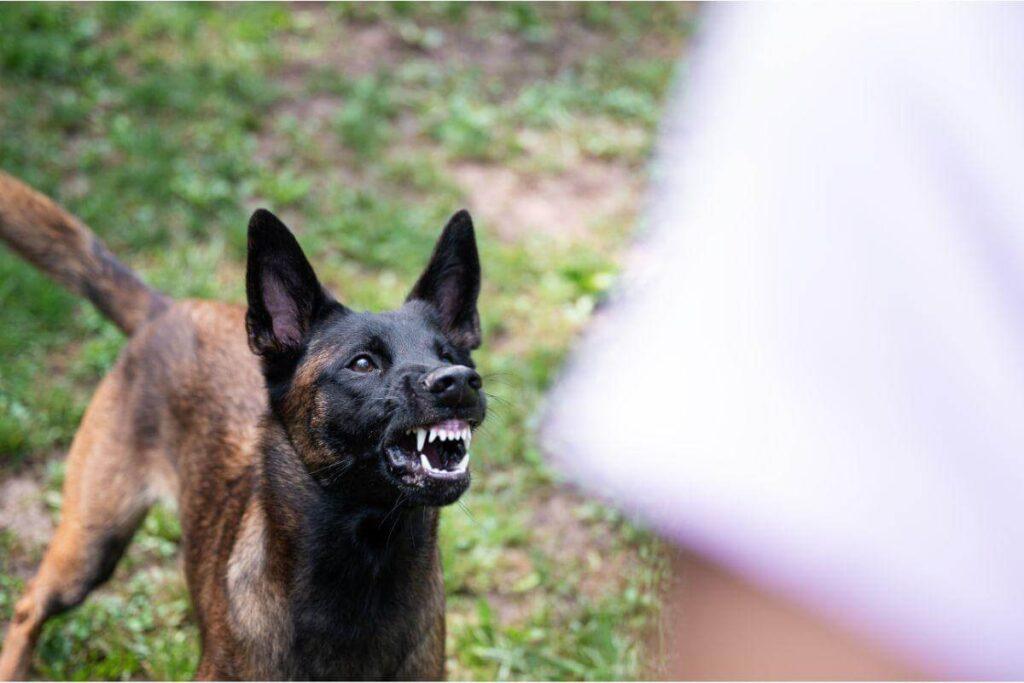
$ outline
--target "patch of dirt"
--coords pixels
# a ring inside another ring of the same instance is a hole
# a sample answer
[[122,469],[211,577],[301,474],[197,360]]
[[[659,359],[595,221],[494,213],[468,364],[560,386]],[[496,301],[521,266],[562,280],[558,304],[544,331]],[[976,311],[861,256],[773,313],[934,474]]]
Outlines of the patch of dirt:
[[14,547],[6,561],[5,571],[26,579],[34,570],[39,557],[52,536],[54,525],[50,512],[44,501],[45,489],[45,467],[37,466],[0,479],[0,531],[9,532],[14,538]]
[[[523,85],[541,79],[546,80],[573,69],[604,51],[610,39],[609,28],[599,29],[582,20],[582,7],[571,3],[534,6],[549,31],[543,41],[531,41],[522,34],[494,24],[493,7],[470,6],[461,25],[446,25],[438,21],[411,22],[406,29],[437,31],[440,38],[430,48],[410,40],[400,21],[380,22],[339,17],[330,7],[316,3],[303,3],[293,7],[297,25],[306,29],[284,38],[282,45],[283,59],[277,73],[277,84],[285,89],[286,97],[272,109],[271,116],[293,116],[312,130],[325,130],[324,124],[334,118],[344,101],[340,95],[311,94],[308,88],[312,74],[334,72],[347,80],[389,71],[409,61],[424,58],[447,71],[474,67],[509,100],[513,100]],[[651,58],[673,59],[679,54],[679,43],[664,36],[648,35],[634,50]],[[287,154],[273,134],[261,135],[260,154],[277,152]],[[410,117],[399,117],[400,148],[413,143],[416,132],[403,125]],[[318,141],[334,147],[338,146],[328,135],[319,135]],[[637,176],[636,169],[621,169],[622,175]],[[615,131],[627,138],[631,131]],[[608,164],[582,161],[599,166]]]
[[283,109],[303,122],[314,122],[322,124],[331,120],[341,104],[341,98],[337,96],[318,94],[288,100],[282,105]]
[[570,169],[558,175],[537,176],[499,165],[465,162],[455,165],[451,171],[465,193],[474,215],[478,215],[493,227],[502,239],[513,240],[532,232],[551,234],[556,233],[575,239],[583,237],[599,222],[623,215],[632,215],[642,190],[642,175],[623,165],[591,160],[582,160]]
[[[348,23],[337,20],[327,7],[319,5],[308,5],[295,12],[297,22],[309,26],[310,30],[328,32],[333,36],[343,36],[330,41],[308,40],[302,35],[289,36],[285,41],[282,52],[286,66],[282,75],[286,81],[302,78],[314,68],[334,67],[347,76],[354,77],[374,74],[382,65],[399,61],[413,51],[404,45],[391,26],[377,23]],[[311,52],[308,47],[312,44],[328,46],[323,50]]]
[[[314,137],[323,157],[332,159],[332,177],[317,179],[317,191],[335,186],[358,187],[364,183],[357,161],[332,132],[332,123],[345,102],[342,94],[310,93],[309,82],[314,73],[334,72],[349,79],[384,72],[411,60],[425,58],[444,68],[477,67],[489,82],[500,84],[503,99],[513,99],[524,84],[569,70],[600,53],[609,39],[608,30],[596,28],[581,20],[583,9],[570,4],[536,7],[551,32],[543,42],[531,42],[522,35],[497,28],[483,30],[493,18],[492,8],[469,6],[462,26],[436,26],[444,38],[429,48],[409,42],[399,22],[383,23],[340,18],[331,8],[316,3],[295,6],[296,22],[307,31],[285,39],[278,83],[289,93],[271,112],[272,117],[294,116]],[[557,235],[572,242],[588,236],[596,227],[615,222],[632,223],[646,179],[642,170],[627,162],[578,157],[564,164],[565,171],[538,173],[485,162],[455,162],[448,169],[464,193],[466,205],[505,241],[514,241],[531,234]],[[397,150],[429,152],[413,117],[400,113],[394,125],[399,138],[391,144]],[[268,126],[258,141],[260,159],[289,159],[289,142]],[[642,53],[671,59],[678,55],[679,45],[660,36],[645,36]],[[523,139],[529,156],[542,155],[553,142],[542,135],[538,140]],[[621,141],[637,136],[637,130],[617,129],[603,134]],[[326,33],[335,37],[331,40],[321,39]]]
[[578,594],[592,599],[612,593],[622,584],[625,572],[631,564],[639,562],[634,550],[613,546],[614,534],[609,533],[604,523],[582,520],[578,510],[587,500],[573,489],[565,486],[554,490],[548,498],[536,505],[531,523],[538,532],[537,536],[545,552],[559,564],[566,564],[586,557],[588,564],[575,587]]
[[498,589],[489,592],[486,598],[504,625],[519,625],[526,622],[541,601],[559,611],[571,611],[580,599],[598,600],[621,591],[625,588],[631,567],[639,565],[641,561],[635,548],[613,543],[615,536],[604,522],[586,519],[579,513],[587,500],[570,486],[561,486],[542,493],[530,503],[533,510],[528,525],[534,532],[531,541],[532,549],[548,557],[560,573],[559,579],[573,577],[573,594],[561,600],[562,604],[552,604],[551,595],[532,590],[515,591],[511,588],[534,570],[529,548],[512,548],[503,550]]
[[529,576],[533,569],[533,563],[527,551],[521,548],[507,548],[502,551],[502,564],[498,583],[500,587],[487,593],[488,603],[495,612],[501,624],[520,624],[526,621],[535,607],[536,595],[533,591],[512,591],[517,582]]
[[[322,33],[334,36],[334,40],[309,40],[300,34],[287,38],[283,46],[285,66],[283,74],[286,80],[302,76],[314,68],[336,68],[347,76],[357,77],[372,74],[384,67],[417,57],[426,57],[435,62],[455,66],[475,66],[490,78],[500,79],[506,87],[515,87],[529,80],[557,73],[599,53],[608,39],[606,34],[579,20],[581,9],[570,4],[540,6],[550,33],[540,42],[532,41],[494,25],[492,7],[471,5],[461,26],[428,20],[411,22],[404,28],[414,34],[421,29],[437,32],[436,42],[428,46],[416,42],[406,35],[401,22],[383,23],[350,19],[342,20],[327,6],[316,4],[305,4],[295,9],[296,22],[312,33]],[[676,48],[665,41],[647,41],[646,52],[673,57]],[[310,50],[309,45],[328,45],[324,50]]]

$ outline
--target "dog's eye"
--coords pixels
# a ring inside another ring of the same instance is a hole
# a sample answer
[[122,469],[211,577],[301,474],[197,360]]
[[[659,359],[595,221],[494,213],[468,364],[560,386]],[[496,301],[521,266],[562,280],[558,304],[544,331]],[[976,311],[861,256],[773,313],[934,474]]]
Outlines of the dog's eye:
[[354,372],[361,373],[370,373],[378,370],[377,364],[368,355],[361,355],[357,357],[349,364],[348,369]]
[[441,353],[441,359],[446,362],[454,365],[456,361],[452,355],[446,351]]

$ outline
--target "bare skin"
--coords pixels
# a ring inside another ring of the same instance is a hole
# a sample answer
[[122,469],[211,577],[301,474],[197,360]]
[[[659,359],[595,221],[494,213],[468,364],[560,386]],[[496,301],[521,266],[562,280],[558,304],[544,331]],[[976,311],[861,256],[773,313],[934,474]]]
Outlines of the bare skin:
[[759,588],[723,568],[691,552],[684,550],[678,552],[673,561],[674,580],[666,605],[665,646],[668,679],[703,680],[909,680],[934,679],[936,675],[918,670],[889,653],[882,647],[834,626],[808,610]]

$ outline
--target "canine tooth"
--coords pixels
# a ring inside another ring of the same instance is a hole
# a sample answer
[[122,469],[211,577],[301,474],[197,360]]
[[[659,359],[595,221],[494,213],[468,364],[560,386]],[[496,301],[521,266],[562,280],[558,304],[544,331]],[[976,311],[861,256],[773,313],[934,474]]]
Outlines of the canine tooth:
[[416,429],[417,449],[418,452],[422,452],[424,447],[425,442],[427,437],[427,433],[425,429]]
[[426,455],[421,453],[421,465],[424,470],[432,470],[434,469],[431,465]]
[[468,450],[456,467],[453,471],[461,473],[467,470],[470,456]]
[[472,438],[472,432],[470,428],[466,428],[464,431],[464,441],[467,452],[470,447]]

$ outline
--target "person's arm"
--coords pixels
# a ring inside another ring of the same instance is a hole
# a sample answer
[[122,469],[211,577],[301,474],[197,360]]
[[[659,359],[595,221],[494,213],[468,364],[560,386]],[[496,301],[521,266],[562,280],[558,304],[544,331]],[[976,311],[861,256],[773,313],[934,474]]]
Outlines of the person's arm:
[[683,549],[673,559],[673,584],[666,598],[664,618],[665,651],[668,678],[687,680],[804,680],[811,679],[872,680],[916,680],[933,677],[908,667],[870,643],[835,627],[797,605],[770,594],[715,564]]

